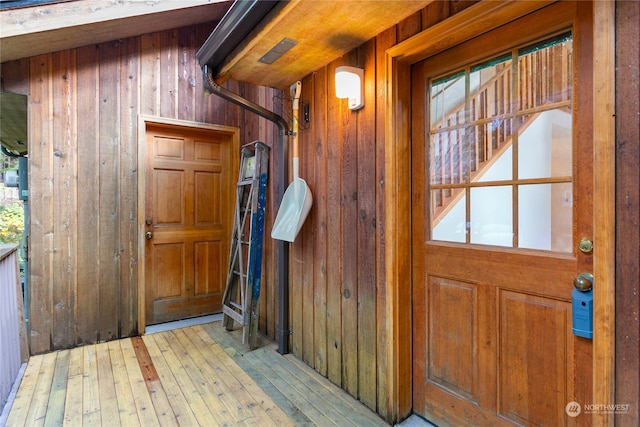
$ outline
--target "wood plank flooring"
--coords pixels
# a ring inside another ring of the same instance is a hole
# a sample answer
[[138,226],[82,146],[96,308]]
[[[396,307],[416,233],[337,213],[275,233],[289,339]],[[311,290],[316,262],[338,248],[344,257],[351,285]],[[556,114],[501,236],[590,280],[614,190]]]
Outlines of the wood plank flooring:
[[384,426],[388,425],[373,412],[293,356],[278,354],[273,343],[262,340],[259,349],[251,351],[241,344],[241,330],[226,332],[220,322],[216,322],[126,339],[34,356],[29,361],[7,420],[7,426],[252,426]]

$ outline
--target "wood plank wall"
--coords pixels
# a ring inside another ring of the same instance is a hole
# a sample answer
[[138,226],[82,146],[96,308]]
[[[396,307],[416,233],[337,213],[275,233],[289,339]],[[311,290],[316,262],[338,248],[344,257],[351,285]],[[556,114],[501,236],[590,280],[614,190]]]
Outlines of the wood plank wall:
[[[311,122],[306,124],[301,119],[301,175],[309,184],[314,196],[314,208],[291,252],[291,340],[293,353],[390,421],[394,421],[386,376],[387,369],[385,331],[386,288],[385,273],[384,197],[395,197],[385,193],[384,178],[384,64],[384,54],[386,49],[471,6],[473,1],[437,1],[337,60],[303,79],[303,105],[309,103]],[[637,315],[629,322],[630,313],[637,313],[640,307],[638,266],[640,241],[638,184],[640,175],[637,97],[618,97],[618,139],[623,138],[624,142],[618,142],[618,214],[618,237],[617,259],[618,319],[618,350],[626,356],[618,359],[617,402],[629,402],[632,414],[618,416],[615,422],[638,424],[640,328]],[[624,16],[626,24],[620,31],[626,42],[618,45],[618,57],[630,63],[619,74],[618,93],[638,93],[638,44],[638,4],[634,2],[618,2],[618,16]],[[365,68],[365,107],[357,113],[349,112],[345,102],[336,100],[333,90],[333,71],[339,65],[356,65]]]
[[[213,23],[135,37],[1,64],[2,90],[29,95],[31,237],[30,241],[31,347],[32,354],[139,334],[137,309],[137,190],[137,118],[139,114],[241,127],[241,145],[259,138],[271,146],[277,139],[277,129],[270,122],[214,96],[205,96],[195,53],[213,27]],[[300,120],[301,176],[308,181],[315,199],[313,210],[290,254],[291,330],[292,353],[388,419],[392,406],[387,381],[386,307],[384,209],[385,186],[384,167],[384,63],[384,50],[474,3],[454,0],[432,4],[335,61],[303,79],[302,106],[308,105],[310,121]],[[346,101],[335,99],[333,75],[335,67],[344,64],[365,67],[365,108],[355,113],[347,109]],[[261,302],[260,330],[270,337],[275,338],[277,308],[273,240],[266,239]],[[229,81],[226,87],[290,120],[290,101],[284,99],[281,91]],[[272,224],[275,210],[272,204],[267,208],[267,224]],[[272,157],[271,178],[281,168]]]
[[616,5],[616,20],[617,24],[616,37],[616,93],[624,96],[616,96],[616,183],[616,222],[617,226],[616,237],[616,391],[615,402],[629,405],[629,412],[615,415],[615,425],[629,427],[638,425],[640,418],[640,316],[640,218],[640,47],[637,41],[640,39],[640,3],[632,1],[618,1]]
[[[31,225],[30,230],[30,341],[32,354],[136,335],[140,329],[138,323],[137,236],[138,114],[241,127],[241,143],[260,139],[271,145],[276,129],[220,98],[204,94],[201,72],[194,55],[214,27],[215,22],[197,26],[150,34],[33,57],[2,64],[2,90],[29,95],[29,164]],[[244,84],[229,82],[226,87],[276,111],[281,92],[270,88],[247,88]],[[269,304],[265,304],[266,319],[273,319],[273,290],[267,289]]]
[[[301,112],[308,106],[310,114],[308,123],[300,117],[300,175],[310,186],[314,199],[312,211],[291,249],[291,347],[294,354],[387,419],[392,417],[387,375],[386,309],[384,210],[384,197],[395,197],[385,191],[384,163],[385,143],[385,50],[473,4],[475,2],[452,1],[434,3],[303,79],[302,86]],[[334,88],[334,69],[342,64],[364,67],[365,85],[365,106],[354,113],[347,108],[346,100],[336,99]],[[410,311],[410,301],[405,305]]]
[[[209,24],[152,34],[5,63],[1,65],[2,90],[30,95],[29,102],[31,216],[31,351],[38,353],[137,334],[137,192],[137,114],[241,127],[241,144],[259,139],[273,146],[278,131],[270,122],[214,96],[206,96],[194,54],[214,26]],[[308,104],[310,121],[300,120],[300,172],[312,190],[315,204],[298,240],[291,246],[290,317],[292,353],[388,419],[394,416],[387,378],[386,305],[384,211],[385,186],[384,167],[385,101],[384,50],[475,3],[455,0],[431,3],[428,7],[385,31],[348,54],[304,78],[301,115]],[[632,217],[625,223],[633,240],[617,248],[620,265],[638,265],[638,163],[625,153],[618,181],[632,180],[627,190],[635,204],[622,210]],[[337,65],[358,65],[365,68],[365,108],[354,113],[347,109],[345,101],[334,98],[333,73]],[[271,338],[275,338],[277,308],[273,241],[266,238],[259,329]],[[290,120],[290,101],[283,99],[283,92],[229,81],[226,87]],[[630,144],[618,149],[638,156],[637,116],[629,116]],[[623,347],[638,367],[638,323],[629,326],[632,338]],[[638,281],[638,270],[628,270],[628,286],[620,288],[618,300],[624,299]],[[630,382],[618,380],[623,397],[637,395],[639,381]],[[624,56],[637,59],[637,44],[630,43]],[[266,224],[272,224],[275,213],[270,196]],[[626,193],[618,192],[619,208],[626,206]],[[271,180],[280,168],[272,156]],[[627,85],[637,84],[637,74],[625,81]],[[627,94],[633,91],[626,86],[617,89]],[[626,299],[637,309],[638,300]],[[638,7],[632,2],[625,2],[624,7]],[[628,28],[638,32],[637,22]]]

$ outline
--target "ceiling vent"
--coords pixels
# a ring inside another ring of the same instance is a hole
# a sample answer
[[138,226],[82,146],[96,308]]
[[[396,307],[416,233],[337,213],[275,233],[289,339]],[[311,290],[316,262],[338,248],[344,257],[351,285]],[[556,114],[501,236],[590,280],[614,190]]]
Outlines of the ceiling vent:
[[257,61],[266,64],[272,64],[283,55],[299,43],[294,40],[285,37]]

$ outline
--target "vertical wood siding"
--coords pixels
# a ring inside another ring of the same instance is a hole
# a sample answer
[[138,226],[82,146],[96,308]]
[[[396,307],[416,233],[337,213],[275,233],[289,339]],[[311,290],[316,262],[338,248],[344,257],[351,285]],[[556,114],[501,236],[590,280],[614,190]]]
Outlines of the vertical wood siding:
[[[137,118],[139,114],[241,127],[241,144],[260,139],[270,145],[277,143],[278,130],[270,122],[203,91],[203,80],[194,55],[213,27],[213,23],[108,42],[2,64],[2,90],[29,94],[29,118],[31,230],[31,351],[37,353],[138,334],[137,231]],[[395,196],[385,190],[385,50],[474,2],[436,2],[303,79],[302,106],[309,109],[310,122],[300,119],[300,172],[314,194],[314,207],[290,253],[290,291],[291,347],[294,354],[386,418],[393,417],[388,378],[387,310],[385,272],[384,199]],[[273,240],[266,238],[259,326],[268,337],[275,337],[278,304]],[[344,100],[334,98],[334,69],[343,63],[365,68],[365,108],[356,112],[349,111]],[[281,91],[229,81],[227,88],[290,120],[291,103]],[[276,213],[270,196],[266,222],[271,225]],[[272,155],[270,176],[273,181],[281,166]]]
[[[241,144],[259,139],[271,146],[278,141],[276,128],[268,121],[216,97],[205,95],[195,52],[212,30],[214,23],[125,39],[6,63],[1,66],[2,90],[29,95],[29,120],[31,231],[30,247],[31,287],[31,351],[37,353],[138,334],[137,231],[137,118],[139,114],[241,127]],[[467,7],[474,2],[456,0],[434,3],[303,79],[301,115],[308,104],[310,123],[300,120],[300,173],[313,191],[314,207],[290,253],[290,295],[291,347],[294,354],[387,419],[395,417],[388,379],[388,352],[393,343],[386,342],[387,284],[385,280],[385,246],[390,236],[384,236],[385,197],[396,197],[385,189],[385,50]],[[620,146],[622,168],[617,178],[637,183],[617,195],[620,209],[626,207],[626,190],[635,201],[628,210],[629,220],[623,222],[629,231],[618,231],[632,240],[617,247],[620,265],[638,265],[638,216],[637,201],[638,163],[630,161],[637,156],[637,118],[629,112],[630,145]],[[275,337],[277,312],[276,269],[273,240],[266,238],[259,326],[268,337]],[[334,94],[334,69],[343,63],[365,68],[365,108],[353,113]],[[225,87],[290,120],[291,103],[281,91],[229,81]],[[638,367],[638,322],[629,325],[630,341],[623,341],[621,348]],[[628,285],[619,288],[619,297],[637,308],[638,300],[627,298],[638,278],[638,270],[628,270]],[[630,382],[623,378],[618,381],[624,396],[637,396],[637,378]],[[630,77],[619,91],[630,93],[637,88],[637,75]],[[271,225],[275,216],[271,184],[266,223]],[[637,58],[637,44],[629,44],[624,56]],[[270,180],[282,166],[271,156]]]
[[616,225],[616,382],[616,402],[629,405],[629,413],[615,415],[615,425],[629,427],[637,425],[640,418],[639,398],[640,394],[640,295],[640,86],[640,47],[637,41],[640,37],[640,2],[616,2],[616,17],[617,23],[616,40],[616,94],[616,164]]
[[[2,64],[2,90],[29,95],[29,165],[31,222],[30,249],[30,291],[31,295],[30,340],[32,354],[138,334],[138,253],[137,238],[138,115],[143,114],[167,118],[243,127],[242,144],[258,138],[271,145],[276,131],[272,126],[256,120],[220,98],[205,94],[200,69],[194,55],[215,25],[211,23],[67,50]],[[255,101],[272,109],[280,91],[255,87],[247,95]],[[272,323],[275,318],[274,291],[267,288],[263,316]],[[236,92],[244,91],[244,85],[231,82],[226,86]],[[264,327],[273,334],[274,326]]]
[[[388,387],[387,372],[386,307],[384,211],[385,197],[396,196],[386,192],[384,183],[385,125],[385,50],[474,3],[455,1],[434,3],[303,79],[301,108],[308,105],[310,116],[309,124],[300,117],[300,175],[310,186],[314,199],[312,211],[291,249],[290,289],[291,303],[291,347],[294,354],[386,418],[393,417]],[[348,110],[346,101],[335,98],[333,71],[340,65],[352,65],[364,68],[365,83],[365,107],[355,112]]]

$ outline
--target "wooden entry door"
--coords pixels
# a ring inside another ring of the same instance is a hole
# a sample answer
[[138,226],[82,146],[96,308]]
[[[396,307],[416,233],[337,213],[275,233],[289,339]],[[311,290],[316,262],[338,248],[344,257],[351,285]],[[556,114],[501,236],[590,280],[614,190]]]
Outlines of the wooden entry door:
[[235,185],[233,154],[235,137],[233,133],[220,131],[164,126],[147,126],[146,139],[145,237],[145,316],[147,325],[195,316],[220,312],[227,268],[234,202],[233,197]]
[[574,278],[581,272],[592,273],[592,254],[578,249],[579,241],[592,238],[592,178],[591,104],[591,14],[588,2],[555,4],[412,66],[412,96],[413,358],[413,410],[439,425],[523,425],[532,426],[591,425],[590,415],[578,411],[592,402],[592,340],[573,335],[571,298]]

